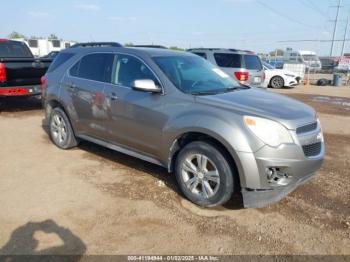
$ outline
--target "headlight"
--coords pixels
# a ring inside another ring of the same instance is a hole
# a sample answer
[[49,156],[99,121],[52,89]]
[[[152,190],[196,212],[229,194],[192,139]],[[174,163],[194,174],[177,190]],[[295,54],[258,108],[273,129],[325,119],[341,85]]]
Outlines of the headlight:
[[278,122],[262,118],[249,116],[244,116],[244,122],[247,127],[261,140],[268,145],[275,147],[279,146],[280,144],[289,143],[293,143],[293,139],[288,131],[285,127],[278,123]]

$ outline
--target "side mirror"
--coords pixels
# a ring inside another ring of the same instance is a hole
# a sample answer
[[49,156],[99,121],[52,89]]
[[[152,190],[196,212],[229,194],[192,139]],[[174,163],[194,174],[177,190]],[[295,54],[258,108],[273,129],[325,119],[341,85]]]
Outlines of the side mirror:
[[154,81],[149,79],[139,79],[141,80],[137,80],[133,81],[132,85],[133,89],[141,91],[156,93],[160,93],[161,92],[161,88],[160,87],[156,85]]

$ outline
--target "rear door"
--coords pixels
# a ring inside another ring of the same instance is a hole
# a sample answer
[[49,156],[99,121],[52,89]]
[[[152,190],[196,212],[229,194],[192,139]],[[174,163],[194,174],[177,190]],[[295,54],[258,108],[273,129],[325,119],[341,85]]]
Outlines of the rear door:
[[111,72],[115,55],[111,53],[95,53],[93,54],[88,54],[81,59],[69,70],[69,74],[65,77],[63,87],[68,95],[71,97],[73,110],[75,111],[77,121],[75,125],[78,133],[91,136],[95,138],[105,139],[105,125],[104,121],[107,119],[106,110],[106,102],[104,94],[104,86],[111,81]]

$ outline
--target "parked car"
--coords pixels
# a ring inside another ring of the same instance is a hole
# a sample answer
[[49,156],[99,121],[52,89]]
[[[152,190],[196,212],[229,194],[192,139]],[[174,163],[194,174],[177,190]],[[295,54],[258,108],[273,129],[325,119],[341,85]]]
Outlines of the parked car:
[[264,86],[275,88],[277,88],[290,87],[298,84],[300,80],[300,77],[293,73],[282,69],[277,69],[275,68],[271,65],[265,62],[263,62],[263,66],[265,71],[265,79]]
[[262,207],[277,201],[313,177],[323,161],[325,149],[321,127],[315,111],[311,107],[285,96],[242,85],[218,67],[192,53],[153,48],[94,47],[80,47],[62,50],[47,72],[43,95],[45,119],[51,139],[56,146],[63,149],[68,149],[76,146],[80,140],[87,140],[106,147],[164,167],[170,172],[174,172],[180,188],[185,196],[193,202],[204,207],[220,205],[228,201],[234,192],[242,192],[244,207]]
[[18,96],[39,95],[41,92],[41,77],[44,75],[53,59],[39,59],[35,58],[26,44],[22,42],[15,41],[4,39],[0,39],[0,96]]
[[189,49],[188,51],[204,58],[211,62],[213,64],[219,67],[229,75],[234,77],[242,84],[248,85],[256,87],[262,87],[264,80],[264,72],[260,58],[254,53],[250,51],[231,49],[207,48],[197,48],[193,49]]
[[59,51],[53,51],[48,54],[44,56],[41,57],[43,58],[47,58],[54,59],[59,53]]

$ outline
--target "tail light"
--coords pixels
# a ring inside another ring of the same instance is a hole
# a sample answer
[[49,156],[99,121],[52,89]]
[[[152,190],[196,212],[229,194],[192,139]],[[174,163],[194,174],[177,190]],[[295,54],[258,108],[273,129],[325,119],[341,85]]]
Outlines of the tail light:
[[234,74],[236,78],[240,81],[247,81],[249,76],[249,73],[247,72],[235,72]]
[[0,82],[4,82],[7,81],[7,78],[5,65],[4,63],[0,63]]
[[46,76],[45,75],[41,77],[41,85],[42,93],[46,88]]

